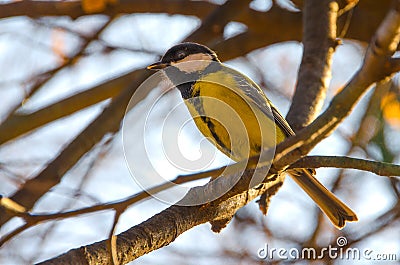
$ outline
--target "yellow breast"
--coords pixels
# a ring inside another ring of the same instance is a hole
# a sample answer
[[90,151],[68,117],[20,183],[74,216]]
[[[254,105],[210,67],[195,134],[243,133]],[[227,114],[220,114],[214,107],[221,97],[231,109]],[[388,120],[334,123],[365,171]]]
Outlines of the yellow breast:
[[259,154],[261,150],[274,147],[276,143],[282,141],[285,137],[283,133],[280,129],[276,130],[275,122],[269,117],[241,90],[237,88],[236,81],[232,75],[216,73],[212,73],[199,80],[193,85],[192,95],[199,95],[193,99],[184,100],[198,128],[202,133],[206,137],[221,151],[234,160],[239,161],[255,155]]

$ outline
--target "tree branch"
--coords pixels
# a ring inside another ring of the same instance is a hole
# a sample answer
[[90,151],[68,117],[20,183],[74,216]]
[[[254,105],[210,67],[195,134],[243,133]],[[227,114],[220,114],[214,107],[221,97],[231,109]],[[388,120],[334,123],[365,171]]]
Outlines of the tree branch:
[[[376,134],[379,129],[381,121],[382,120],[380,106],[382,98],[389,90],[393,82],[388,83],[378,83],[374,86],[372,95],[369,99],[368,105],[365,110],[362,116],[359,120],[360,122],[356,125],[359,128],[355,128],[355,133],[351,135],[349,140],[351,143],[351,145],[344,156],[351,156],[358,147],[365,148],[368,143],[370,142],[372,137]],[[321,235],[324,233],[324,226],[320,219],[324,218],[322,213],[319,213],[317,225],[314,230],[311,238],[306,242],[312,245],[316,245],[319,237]],[[332,193],[340,186],[340,182],[346,177],[344,173],[344,169],[341,169],[334,180],[332,187]]]
[[344,168],[362,170],[371,172],[381,176],[400,176],[400,165],[397,165],[390,163],[360,159],[342,156],[306,156],[297,161],[289,167],[290,169],[301,168],[316,168],[325,167]]
[[[125,114],[125,109],[131,97],[140,83],[142,83],[149,74],[148,72],[141,72],[138,78],[131,83],[130,87],[126,89],[112,101],[108,107],[69,144],[64,148],[56,158],[47,165],[48,166],[36,176],[25,183],[22,188],[15,193],[10,199],[22,205],[28,209],[32,208],[36,201],[52,187],[60,182],[63,175],[73,166],[77,163],[82,156],[86,153],[108,132],[114,132],[118,130],[120,122]],[[0,207],[0,226],[8,221],[13,216]],[[224,12],[224,8],[218,8],[219,12]],[[192,35],[197,33],[195,31]]]
[[[256,197],[269,189],[273,190],[283,182],[280,178],[266,180],[267,184],[259,188],[248,191],[249,185],[249,171],[246,171],[235,186],[222,197],[204,206],[192,206],[188,207],[178,206],[173,206],[141,224],[132,228],[118,236],[118,257],[120,261],[128,261],[150,251],[166,245],[173,241],[179,234],[199,224],[212,220],[218,220],[230,217],[236,210],[244,205],[251,199]],[[398,42],[398,30],[400,22],[398,8],[390,11],[383,24],[377,33],[375,39],[379,46],[373,42],[367,52],[363,67],[341,93],[337,95],[328,110],[309,126],[294,136],[278,146],[275,168],[280,170],[302,156],[332,131],[352,109],[354,105],[367,87],[378,80],[384,78],[387,72],[384,66],[389,56],[394,52],[393,48]],[[75,261],[93,263],[110,263],[110,254],[105,249],[103,241],[90,246],[69,252]],[[119,124],[119,117],[111,116],[114,122],[109,121],[101,126],[114,128],[115,123]],[[59,257],[58,261],[67,261],[67,254]],[[229,181],[228,178],[217,178],[221,181]],[[47,263],[58,263],[52,260]],[[217,182],[216,189],[221,183]],[[123,94],[116,99],[121,99]],[[57,175],[57,171],[51,171]],[[89,141],[88,146],[93,144]],[[124,100],[129,100],[129,96]]]
[[22,218],[26,223],[20,227],[1,237],[0,242],[0,247],[9,240],[20,233],[40,223],[53,220],[75,217],[85,214],[107,210],[116,210],[119,214],[125,211],[125,209],[132,205],[152,196],[152,195],[173,187],[177,184],[182,184],[193,181],[211,177],[216,178],[228,167],[222,167],[216,169],[198,173],[187,175],[178,176],[173,180],[166,182],[133,195],[126,198],[115,201],[91,206],[75,210],[57,213],[43,214],[30,214],[25,208],[9,198],[5,197],[0,197],[0,205],[8,211],[10,211],[16,216]]
[[234,21],[237,16],[246,10],[248,10],[248,6],[251,1],[249,0],[231,0],[226,2],[222,5],[209,14],[203,21],[201,26],[192,34],[185,39],[184,42],[189,41],[194,41],[205,44],[208,46],[212,46],[217,43],[223,40],[223,34],[225,26],[231,21]]
[[[354,7],[358,2],[360,0],[339,0],[335,1],[338,3],[340,13],[344,13],[348,11],[349,9],[354,8]],[[303,9],[304,7],[304,0],[292,0],[292,1],[298,8]]]
[[76,51],[74,55],[69,58],[63,58],[63,63],[55,68],[51,70],[39,75],[34,81],[32,86],[30,87],[22,101],[14,105],[9,112],[9,114],[4,122],[7,122],[11,115],[18,109],[19,109],[23,102],[27,100],[37,92],[41,88],[46,84],[58,73],[62,70],[69,66],[70,66],[80,59],[80,58],[86,49],[92,42],[93,40],[97,39],[104,30],[109,26],[113,19],[110,19],[102,25],[90,38],[86,38],[80,45]]
[[[42,196],[52,187],[58,184],[61,180],[63,175],[80,160],[80,158],[90,150],[96,143],[100,141],[105,134],[109,132],[116,132],[119,128],[120,123],[124,115],[130,99],[138,86],[148,77],[150,73],[142,70],[138,78],[132,81],[129,87],[112,100],[109,106],[90,124],[70,143],[58,154],[56,158],[52,161],[38,174],[33,178],[27,181],[10,199],[20,204],[30,210],[38,199]],[[4,208],[0,208],[0,226],[9,220],[13,215],[6,211],[5,212]]]
[[275,165],[280,167],[294,163],[300,157],[304,156],[319,142],[330,134],[352,110],[360,98],[367,90],[371,85],[387,78],[391,75],[389,60],[396,50],[399,42],[400,34],[400,1],[396,0],[394,4],[381,24],[371,42],[367,50],[362,67],[354,76],[341,92],[336,95],[331,102],[327,110],[308,126],[289,139],[278,145],[276,150]]
[[[273,6],[267,14],[248,9],[244,12],[240,13],[236,19],[250,25],[249,30],[230,39],[215,44],[210,46],[218,52],[220,60],[229,60],[250,52],[255,49],[264,47],[275,43],[293,40],[300,40],[301,36],[301,32],[300,27],[301,17],[300,13],[295,13]],[[103,95],[104,90],[99,88],[101,92],[97,93],[97,86],[93,91],[94,97],[90,96],[90,100],[83,104],[69,105],[74,102],[82,95],[78,94],[68,99],[62,101],[37,112],[31,114],[23,115],[14,114],[0,126],[0,143],[6,142],[56,119],[61,118],[114,95],[120,91],[117,89],[107,89],[107,93]],[[379,2],[378,8],[369,1],[364,1],[359,4],[353,16],[356,17],[351,25],[358,25],[362,23],[363,27],[351,30],[349,29],[348,37],[352,37],[361,40],[365,40],[371,36],[370,31],[365,31],[366,28],[370,29],[375,29],[375,25],[381,17],[380,13],[375,16],[367,18],[363,16],[370,8],[380,12],[387,5],[387,1]],[[162,11],[160,6],[156,4],[153,6],[139,6],[137,11],[145,12],[144,9],[149,8],[147,11],[160,12],[169,10],[170,5],[163,5],[166,7]],[[252,23],[250,17],[254,18],[254,21],[262,21],[268,25],[279,24],[281,27],[268,27],[268,34],[264,33],[265,28],[259,25],[263,23]],[[27,1],[5,4],[17,9],[14,11],[19,13],[18,8],[25,9]],[[58,6],[61,2],[43,1],[35,1],[40,6],[53,5]],[[198,16],[206,15],[212,10],[210,7],[215,5],[204,3],[211,6],[199,10]],[[58,15],[63,15],[67,14],[67,10],[74,10],[74,7],[68,8],[69,5],[75,6],[78,2],[65,2],[65,12]],[[399,69],[399,64],[396,59],[392,59],[392,72],[397,72]],[[362,30],[362,34],[355,34],[358,30]],[[83,98],[86,98],[86,92],[82,92]],[[6,12],[6,9],[0,9],[0,12]],[[64,10],[60,7],[57,12]],[[173,11],[180,12],[180,8]],[[105,87],[109,87],[107,83],[104,83]],[[189,2],[191,6],[194,2]],[[48,12],[53,12],[49,8]],[[88,91],[88,95],[93,93]],[[1,5],[2,8],[6,5]]]
[[400,71],[400,58],[391,58],[390,63],[390,72],[392,73],[396,73]]
[[[149,252],[167,245],[176,239],[179,235],[195,226],[214,220],[223,220],[230,217],[239,209],[260,195],[266,192],[273,194],[282,185],[283,181],[284,175],[276,176],[266,180],[265,184],[255,189],[248,190],[255,169],[247,169],[235,186],[221,197],[211,202],[204,205],[190,206],[182,206],[174,205],[159,213],[144,222],[125,231],[117,236],[117,240],[118,260],[120,264],[125,264]],[[109,264],[111,260],[111,254],[107,249],[107,239],[93,244],[75,249],[57,257],[39,264],[75,264],[78,260],[82,264]],[[207,197],[207,193],[212,194],[217,190],[226,188],[231,186],[231,181],[236,181],[239,177],[233,173],[219,178],[209,183],[202,187],[197,187],[190,190],[183,200],[190,199],[199,195]]]
[[0,124],[0,145],[6,142],[58,119],[65,117],[85,108],[91,106],[109,98],[116,96],[134,80],[139,77],[142,71],[137,70],[100,84],[89,89],[66,98],[34,112],[25,114],[14,113],[8,117],[9,118]]
[[[400,0],[398,0],[394,9],[391,9],[378,30],[367,51],[363,65],[350,82],[333,100],[329,108],[315,121],[296,135],[286,140],[277,146],[275,162],[272,168],[278,172],[305,155],[309,150],[336,128],[339,123],[345,118],[359,98],[371,84],[385,78],[387,73],[385,69],[389,56],[393,54],[399,41],[400,16],[399,12]],[[249,183],[249,170],[247,170],[234,187],[220,198],[203,207],[190,207],[172,206],[141,224],[132,228],[118,236],[118,260],[123,263],[158,248],[165,246],[174,240],[179,234],[196,225],[209,221],[230,218],[233,212],[248,202],[251,197],[247,191]],[[85,260],[89,262],[107,263],[110,259],[110,254],[105,250],[104,241],[87,247],[83,247],[69,252],[44,264],[49,264],[69,261],[69,258],[78,256],[80,260]],[[264,193],[268,189],[276,186],[269,186],[265,189],[265,184],[262,189],[251,189],[257,196]],[[228,206],[234,206],[232,212],[223,207],[223,212],[218,210],[221,205]],[[281,180],[275,183],[267,179],[267,184],[281,185]],[[232,178],[217,178],[227,182]],[[101,259],[93,260],[94,257],[100,257]],[[85,253],[91,253],[95,254],[85,255]],[[219,188],[219,184],[214,187]]]
[[[63,175],[80,160],[80,158],[90,150],[94,145],[100,141],[107,132],[115,132],[119,129],[120,123],[125,113],[125,109],[131,97],[137,88],[149,74],[142,70],[140,75],[137,79],[133,80],[130,86],[123,91],[120,95],[113,99],[109,106],[105,108],[101,114],[90,124],[70,143],[59,153],[55,159],[48,164],[46,168],[33,178],[27,181],[11,198],[13,200],[30,210],[38,199],[48,191],[52,187],[59,183]],[[13,216],[0,207],[0,226],[8,221]]]
[[[138,75],[138,71],[135,71],[98,85],[89,90],[77,94],[46,107],[33,113],[25,114],[12,113],[4,122],[0,124],[0,144],[4,143],[48,123],[71,114],[108,98],[116,95]],[[235,37],[226,41],[210,44],[210,47],[218,51],[219,57],[223,60],[231,59],[240,56],[249,52],[259,45],[259,47],[265,46],[266,42],[258,40],[264,39],[258,35],[246,34],[241,39],[240,36]],[[219,28],[223,29],[226,23],[227,19],[244,15],[240,12],[235,11],[238,7],[236,6],[242,6],[244,2],[241,0],[239,4],[218,7],[215,12],[218,14],[222,12],[226,18],[223,23],[218,21],[218,16],[212,15],[205,20],[209,20],[193,33],[204,42],[208,43],[207,38],[211,38],[209,33],[215,23],[219,23]],[[272,17],[278,18],[281,12],[279,8],[273,8]],[[193,36],[189,36],[186,41],[196,40]],[[217,35],[223,33],[219,31],[212,36],[218,39]],[[236,13],[231,17],[226,17],[229,12]],[[49,3],[46,1],[42,2],[38,1],[39,5]],[[51,6],[60,2],[50,2]],[[243,49],[231,49],[231,47],[239,47]],[[283,11],[287,15],[292,14],[287,11]],[[290,19],[284,23],[293,23]],[[54,70],[63,69],[65,65]],[[16,2],[11,4],[22,3],[26,2]],[[247,42],[251,44],[246,48]],[[243,8],[240,10],[247,10],[247,8]],[[67,6],[71,3],[67,1]],[[238,46],[237,42],[242,43]],[[89,40],[84,43],[90,43]],[[157,9],[157,5],[153,8]],[[278,39],[274,41],[282,41]]]
[[[276,42],[275,39],[283,41],[292,40],[301,40],[301,30],[302,20],[301,13],[297,12],[291,12],[273,5],[271,9],[267,12],[260,12],[247,8],[236,17],[235,21],[243,23],[247,25],[249,29],[250,35],[255,37],[249,44],[246,42],[240,42],[234,48],[239,50],[241,55],[253,50]],[[134,13],[156,13],[179,14],[191,16],[196,16],[202,19],[208,15],[218,6],[214,4],[204,1],[166,0],[154,0],[150,2],[145,0],[120,0],[116,4],[107,6],[105,10],[100,11],[95,14],[103,14],[111,16]],[[68,16],[72,18],[88,15],[83,10],[80,1],[63,2],[57,1],[18,1],[0,5],[0,18],[16,16],[27,16],[34,18],[45,16]],[[352,21],[347,33],[347,38],[368,42],[385,15],[386,11],[390,4],[390,0],[364,0],[357,5],[352,16]],[[340,6],[341,10],[352,8],[357,1],[349,0],[340,1]],[[347,22],[346,16],[342,16],[338,22],[339,27]],[[265,34],[265,25],[267,25],[268,35]],[[256,45],[250,48],[252,42]],[[245,44],[246,48],[240,46]],[[228,46],[227,48],[234,49]],[[279,27],[272,26],[279,25]],[[216,49],[220,51],[224,50]]]
[[[162,13],[190,15],[204,17],[217,7],[217,5],[208,2],[198,1],[174,0],[175,1],[155,0],[150,1],[144,0],[120,0],[115,4],[109,5],[104,9],[90,14],[104,14],[110,16],[114,16],[129,13],[144,13],[149,12]],[[74,19],[88,14],[82,7],[81,1],[16,1],[0,5],[0,18],[3,18],[15,16],[28,16],[32,18],[36,18],[46,16],[68,16]]]
[[290,109],[287,115],[287,119],[294,131],[298,131],[312,122],[319,113],[322,107],[331,78],[331,67],[334,51],[337,45],[336,34],[336,25],[337,15],[339,8],[338,3],[334,0],[309,0],[305,2],[303,14],[303,38],[302,42],[304,47],[303,55],[298,76],[298,81]]

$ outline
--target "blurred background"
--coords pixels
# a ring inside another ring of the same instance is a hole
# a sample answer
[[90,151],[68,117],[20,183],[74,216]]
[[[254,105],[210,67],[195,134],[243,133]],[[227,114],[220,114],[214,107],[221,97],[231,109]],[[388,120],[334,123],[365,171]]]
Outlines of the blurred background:
[[[197,41],[212,47],[226,64],[246,74],[259,84],[282,113],[286,114],[290,105],[302,56],[301,31],[301,13],[295,2],[260,0],[248,1],[238,9],[222,10],[219,17],[210,18],[226,1],[88,1],[0,1],[0,195],[12,196],[26,181],[38,175],[55,157],[105,110],[113,98],[148,73],[144,68],[157,60],[169,48],[185,39]],[[271,202],[267,216],[263,216],[254,201],[239,210],[230,224],[219,235],[212,232],[209,224],[201,225],[184,233],[168,246],[141,257],[131,264],[163,264],[166,260],[174,264],[275,264],[287,263],[346,264],[379,264],[371,260],[332,260],[260,259],[256,252],[267,244],[271,248],[301,249],[305,247],[320,249],[329,245],[336,246],[338,236],[346,237],[348,247],[373,250],[372,255],[380,253],[395,254],[400,260],[400,180],[354,170],[318,169],[318,178],[358,214],[359,222],[347,224],[341,232],[333,227],[307,195],[289,177]],[[164,93],[162,85],[152,90],[144,90],[127,114],[124,129],[113,132],[106,129],[94,146],[47,192],[34,205],[32,213],[50,213],[71,210],[121,199],[140,191],[140,178],[150,174],[150,169],[144,166],[145,160],[168,179],[184,172],[165,158],[162,152],[162,121],[180,100],[177,92]],[[342,155],[400,164],[400,94],[398,76],[368,91],[353,112],[333,134],[318,145],[311,154]],[[5,243],[0,250],[0,264],[30,264],[56,256],[70,249],[106,239],[113,224],[113,215],[109,210],[70,218],[46,222],[28,229]],[[364,0],[339,18],[338,32],[343,38],[343,44],[338,46],[333,59],[332,78],[324,108],[361,65],[365,48],[388,8],[390,1]],[[189,159],[198,159],[204,151],[214,153],[213,160],[201,169],[205,170],[229,163],[228,159],[204,141],[192,123],[180,135],[181,153]],[[150,199],[129,208],[120,218],[117,227],[119,233],[147,219],[170,205],[157,199]],[[2,237],[23,223],[21,219],[13,218],[0,227]],[[200,28],[213,18],[222,27]],[[152,115],[145,115],[146,107],[155,103]],[[124,155],[124,149],[129,151],[129,164]],[[175,115],[187,117],[188,113],[182,111]],[[161,100],[155,101],[162,94]]]

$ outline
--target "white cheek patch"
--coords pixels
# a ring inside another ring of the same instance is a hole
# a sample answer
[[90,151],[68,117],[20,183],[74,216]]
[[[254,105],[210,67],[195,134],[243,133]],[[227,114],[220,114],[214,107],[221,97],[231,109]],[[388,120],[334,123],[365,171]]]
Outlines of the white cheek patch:
[[176,67],[180,70],[189,73],[203,70],[212,62],[212,58],[211,55],[207,54],[192,54],[177,62],[173,62],[170,64]]

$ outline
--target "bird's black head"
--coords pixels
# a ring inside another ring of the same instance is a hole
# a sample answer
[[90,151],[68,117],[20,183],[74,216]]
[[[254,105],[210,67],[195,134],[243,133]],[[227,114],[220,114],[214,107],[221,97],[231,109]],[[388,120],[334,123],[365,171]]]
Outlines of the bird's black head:
[[[205,46],[200,44],[190,42],[186,42],[174,46],[168,50],[162,58],[160,62],[157,62],[147,67],[149,69],[153,69],[155,70],[162,69],[168,66],[174,65],[181,70],[186,72],[191,71],[198,71],[203,69],[209,64],[213,61],[218,63],[219,61],[216,54],[212,50]],[[190,62],[192,61],[203,61],[203,63],[193,64],[191,68],[186,64],[180,68],[177,64],[185,62]]]

